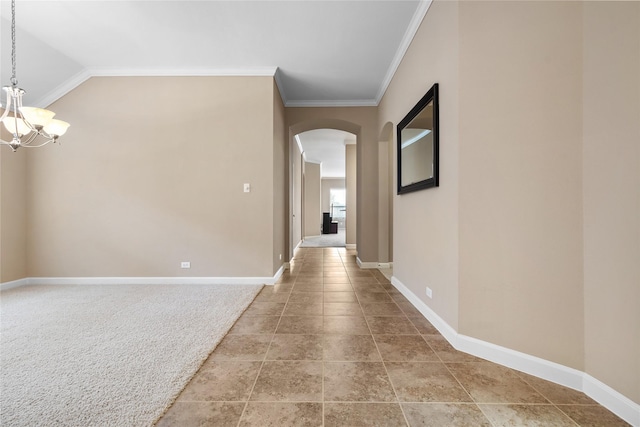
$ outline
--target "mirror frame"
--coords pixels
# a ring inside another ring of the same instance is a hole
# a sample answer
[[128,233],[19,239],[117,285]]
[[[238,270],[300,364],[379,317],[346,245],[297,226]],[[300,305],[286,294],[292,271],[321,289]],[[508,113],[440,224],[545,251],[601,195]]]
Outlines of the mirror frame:
[[[435,83],[403,119],[397,126],[397,194],[400,195],[420,190],[439,186],[439,122],[438,89],[438,83]],[[433,100],[433,176],[429,178],[404,186],[402,184],[402,130]]]

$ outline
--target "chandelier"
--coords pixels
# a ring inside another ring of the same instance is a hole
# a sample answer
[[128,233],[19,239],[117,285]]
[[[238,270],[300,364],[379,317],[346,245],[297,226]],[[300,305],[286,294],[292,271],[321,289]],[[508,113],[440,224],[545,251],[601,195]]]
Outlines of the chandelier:
[[11,0],[11,7],[12,16],[11,27],[12,57],[11,55],[12,69],[11,85],[2,87],[6,94],[6,104],[0,120],[6,129],[12,137],[11,141],[6,141],[0,138],[0,145],[8,145],[14,152],[20,147],[41,147],[51,142],[56,142],[59,136],[63,135],[70,125],[64,121],[53,119],[55,113],[49,110],[33,107],[22,106],[22,98],[25,91],[17,86],[16,67],[15,22],[15,0]]

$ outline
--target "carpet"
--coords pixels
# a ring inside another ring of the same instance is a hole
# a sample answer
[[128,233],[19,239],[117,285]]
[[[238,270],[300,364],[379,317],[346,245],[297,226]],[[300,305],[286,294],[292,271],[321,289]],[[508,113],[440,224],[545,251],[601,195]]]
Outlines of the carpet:
[[305,247],[309,248],[318,247],[345,247],[346,232],[345,229],[339,229],[337,234],[323,234],[319,236],[305,237],[303,242],[300,245],[300,247]]
[[162,415],[257,294],[262,286],[228,285],[131,285],[85,286],[27,286],[3,291],[0,295],[0,424],[10,426],[150,426]]

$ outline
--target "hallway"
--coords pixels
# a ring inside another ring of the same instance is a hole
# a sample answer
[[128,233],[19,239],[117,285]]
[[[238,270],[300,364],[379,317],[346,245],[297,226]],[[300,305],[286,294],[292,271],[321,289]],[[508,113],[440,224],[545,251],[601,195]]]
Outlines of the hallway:
[[266,286],[201,368],[157,426],[408,426],[603,426],[612,427],[628,425],[583,394],[477,358],[455,350],[438,332],[378,270],[358,269],[353,251],[340,248],[298,249],[290,268],[275,286]]

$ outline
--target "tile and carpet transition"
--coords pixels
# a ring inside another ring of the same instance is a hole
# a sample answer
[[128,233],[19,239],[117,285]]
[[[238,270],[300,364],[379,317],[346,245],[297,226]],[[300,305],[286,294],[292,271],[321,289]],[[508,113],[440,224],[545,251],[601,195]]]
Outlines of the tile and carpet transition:
[[455,350],[421,314],[394,288],[379,270],[359,270],[354,253],[343,248],[298,249],[289,271],[273,286],[266,286],[201,368],[157,426],[326,426],[453,426],[496,427],[501,426],[612,427],[628,425],[584,394],[472,356]]

